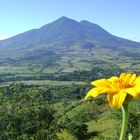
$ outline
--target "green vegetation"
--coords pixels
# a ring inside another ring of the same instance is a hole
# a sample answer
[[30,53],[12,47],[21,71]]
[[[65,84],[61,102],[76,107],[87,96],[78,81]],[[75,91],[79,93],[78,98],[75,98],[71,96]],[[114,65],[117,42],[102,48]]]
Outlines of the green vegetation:
[[[118,75],[122,72],[131,72],[140,73],[139,66],[140,68],[140,43],[127,40],[112,35],[97,25],[86,21],[79,22],[63,17],[51,23],[44,26],[39,29],[31,30],[11,38],[1,41],[0,42],[0,113],[0,140],[117,140],[120,132],[121,113],[120,110],[114,110],[110,109],[105,98],[101,96],[93,100],[85,101],[83,99],[85,95],[90,88],[90,82],[96,79],[109,77],[113,75]],[[131,103],[129,128],[127,133],[132,133],[134,140],[140,139],[140,103],[136,101]]]
[[[99,97],[93,100],[84,101],[83,99],[85,95],[90,88],[89,84],[87,85],[84,83],[74,82],[76,83],[71,82],[55,81],[49,84],[45,80],[45,84],[40,83],[44,81],[42,81],[38,84],[37,80],[37,84],[30,81],[26,81],[21,83],[19,82],[9,85],[0,87],[0,139],[5,140],[39,140],[37,139],[46,140],[85,140],[111,140],[118,139],[118,134],[120,133],[121,117],[121,110],[112,110],[108,105],[106,98],[104,98],[105,95]],[[131,103],[130,108],[130,119],[129,128],[127,133],[132,133],[134,139],[139,139],[140,135],[140,129],[139,125],[140,121],[140,104],[137,100]],[[85,78],[78,75],[69,75],[68,73],[67,78],[76,79]],[[108,76],[111,74],[117,75],[117,71],[106,72],[104,70],[104,76]],[[98,75],[92,78],[97,78],[102,77],[101,73],[103,72],[102,68],[100,72],[98,68]],[[93,71],[89,71],[91,75]],[[85,79],[86,81],[91,80],[89,79]],[[87,73],[80,73],[83,75]]]
[[[21,74],[14,74],[10,73],[6,74],[2,73],[0,75],[0,81],[1,83],[8,82],[12,82],[21,81],[25,83],[40,84],[57,84],[69,84],[73,83],[78,84],[83,84],[85,83],[80,81],[90,81],[98,78],[102,78],[103,76],[107,77],[113,74],[116,75],[117,75],[124,70],[114,65],[110,66],[112,67],[103,68],[99,67],[93,67],[91,70],[87,71],[82,71],[66,72],[50,74],[31,74]],[[61,81],[62,82],[57,82],[57,81]],[[75,82],[76,81],[78,82]]]

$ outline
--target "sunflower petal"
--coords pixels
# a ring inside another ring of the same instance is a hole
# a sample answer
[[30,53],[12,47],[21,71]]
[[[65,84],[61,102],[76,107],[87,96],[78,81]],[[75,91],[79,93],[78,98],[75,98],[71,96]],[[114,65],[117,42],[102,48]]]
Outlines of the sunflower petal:
[[127,93],[135,98],[136,98],[140,97],[140,87],[136,86],[135,87],[126,89],[123,91],[127,92]]
[[120,79],[124,81],[125,77],[127,74],[128,73],[122,73],[119,77]]
[[136,97],[138,94],[136,88],[132,87],[134,88],[129,88],[122,90],[125,92],[134,97]]
[[129,80],[129,85],[133,85],[134,82],[136,78],[136,74],[132,74],[130,79]]
[[107,80],[112,83],[113,83],[118,80],[119,80],[119,78],[115,76],[112,77],[108,79]]
[[134,83],[135,85],[140,87],[140,76],[138,76],[135,81]]
[[91,89],[87,94],[85,98],[86,99],[88,99],[90,97],[94,97],[98,96],[98,95],[106,92],[107,90],[104,88],[98,88],[94,87],[96,88]]
[[120,108],[122,105],[126,97],[127,93],[126,92],[122,92],[122,91],[114,95],[108,94],[107,96],[110,106],[110,107],[115,108]]
[[128,83],[130,79],[132,74],[128,73],[128,75],[127,73],[124,79],[124,82]]
[[91,83],[91,84],[97,87],[99,87],[110,88],[111,86],[111,84],[106,80],[108,79],[102,79],[94,81]]

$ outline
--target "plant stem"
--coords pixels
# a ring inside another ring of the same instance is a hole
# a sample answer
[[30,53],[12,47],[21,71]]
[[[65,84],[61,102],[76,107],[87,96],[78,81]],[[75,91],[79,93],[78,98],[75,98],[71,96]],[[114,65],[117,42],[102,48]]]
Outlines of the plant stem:
[[126,104],[123,104],[122,109],[122,114],[123,118],[122,122],[122,126],[120,138],[119,140],[124,140],[125,138],[126,133],[127,129],[128,121],[128,113],[129,115],[128,108],[128,103],[124,103]]

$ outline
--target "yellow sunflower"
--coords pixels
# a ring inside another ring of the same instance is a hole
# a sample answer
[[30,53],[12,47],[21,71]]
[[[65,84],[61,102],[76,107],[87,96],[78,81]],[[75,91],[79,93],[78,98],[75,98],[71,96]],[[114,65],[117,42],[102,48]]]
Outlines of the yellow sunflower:
[[95,86],[88,92],[85,98],[86,99],[90,97],[94,97],[98,96],[98,95],[103,93],[107,93],[107,98],[111,107],[114,108],[120,108],[124,102],[125,101],[129,98],[133,97],[134,98],[140,98],[140,76],[136,76],[136,74],[127,73],[123,73],[118,77],[114,76],[108,79],[102,79],[94,81],[91,84]]

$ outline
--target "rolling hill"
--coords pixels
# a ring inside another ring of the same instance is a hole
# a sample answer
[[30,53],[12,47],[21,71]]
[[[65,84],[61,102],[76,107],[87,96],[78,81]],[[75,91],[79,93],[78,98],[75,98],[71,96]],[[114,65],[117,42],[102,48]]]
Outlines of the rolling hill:
[[38,29],[34,29],[17,35],[7,39],[0,41],[0,72],[9,72],[15,71],[23,73],[43,73],[70,72],[76,70],[89,70],[95,66],[108,67],[113,66],[117,66],[125,69],[136,70],[139,68],[140,64],[139,65],[140,57],[140,43],[121,38],[113,35],[108,32],[96,24],[90,22],[85,20],[78,22],[72,19],[66,17],[62,17],[51,23],[45,25]]

